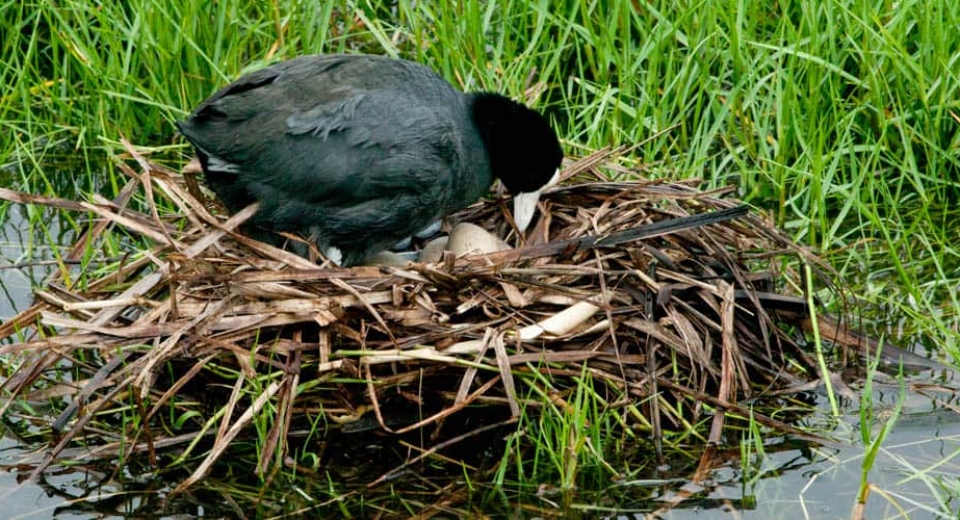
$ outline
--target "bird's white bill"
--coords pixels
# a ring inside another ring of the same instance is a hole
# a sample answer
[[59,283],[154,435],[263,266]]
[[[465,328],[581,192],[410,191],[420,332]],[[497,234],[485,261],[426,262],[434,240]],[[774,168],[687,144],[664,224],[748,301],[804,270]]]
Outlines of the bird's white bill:
[[536,191],[519,193],[514,196],[514,206],[513,217],[519,231],[524,232],[529,225],[535,213],[541,192],[552,186],[558,182],[560,174],[558,169],[546,184]]

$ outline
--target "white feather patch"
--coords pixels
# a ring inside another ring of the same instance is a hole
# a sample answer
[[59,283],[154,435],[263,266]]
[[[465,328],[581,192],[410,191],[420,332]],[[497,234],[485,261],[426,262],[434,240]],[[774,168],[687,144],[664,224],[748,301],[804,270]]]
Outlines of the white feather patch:
[[325,257],[337,266],[342,266],[343,256],[341,250],[335,247],[331,246],[326,248],[323,252]]

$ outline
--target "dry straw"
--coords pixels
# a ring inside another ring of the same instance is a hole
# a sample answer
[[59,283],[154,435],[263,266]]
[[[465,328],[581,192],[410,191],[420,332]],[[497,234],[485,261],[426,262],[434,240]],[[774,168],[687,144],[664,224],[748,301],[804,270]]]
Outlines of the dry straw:
[[[61,273],[36,292],[36,304],[0,326],[0,353],[15,370],[2,380],[2,413],[12,412],[57,435],[46,451],[26,463],[37,473],[58,460],[79,462],[137,457],[156,463],[158,453],[176,453],[183,461],[203,440],[204,457],[180,490],[204,475],[236,439],[253,436],[252,422],[266,416],[269,427],[258,468],[263,473],[279,462],[293,430],[310,423],[347,431],[375,428],[398,434],[422,427],[442,431],[445,418],[479,408],[501,410],[502,424],[514,424],[521,413],[535,414],[544,406],[569,407],[568,392],[586,376],[630,434],[659,440],[663,432],[711,425],[701,438],[718,445],[728,416],[748,417],[783,432],[804,433],[739,402],[778,399],[809,388],[820,371],[802,341],[807,308],[804,299],[782,294],[795,277],[783,266],[819,262],[755,214],[741,215],[727,189],[699,192],[696,182],[609,182],[608,174],[630,174],[615,159],[618,151],[603,151],[566,165],[563,185],[544,195],[541,217],[520,250],[399,267],[327,268],[234,233],[250,211],[226,219],[214,213],[191,180],[145,159],[128,146],[131,162],[119,165],[131,179],[115,200],[64,201],[4,191],[0,198],[90,212],[90,227],[66,258],[78,259],[111,228],[140,235],[155,245],[104,270],[79,291]],[[476,204],[450,220],[473,222],[517,244],[503,200]],[[711,224],[649,232],[649,225],[718,213],[728,219]],[[482,430],[450,432],[417,459],[479,434]],[[397,401],[417,406],[428,400],[440,404],[411,419],[395,414]],[[30,415],[18,403],[52,402],[58,416]],[[148,202],[145,212],[130,208],[135,194]],[[187,417],[181,424],[171,425],[171,417]],[[139,418],[120,422],[119,413]]]

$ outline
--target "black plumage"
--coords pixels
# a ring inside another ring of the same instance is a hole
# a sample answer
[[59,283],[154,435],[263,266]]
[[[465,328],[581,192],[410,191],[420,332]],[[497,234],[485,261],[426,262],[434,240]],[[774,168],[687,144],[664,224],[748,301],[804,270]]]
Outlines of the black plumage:
[[521,104],[492,93],[462,94],[427,67],[408,61],[368,55],[317,55],[297,58],[248,74],[214,94],[176,126],[196,150],[208,184],[232,213],[258,200],[261,206],[245,228],[260,239],[279,244],[278,231],[301,233],[315,241],[319,249],[342,265],[354,265],[446,215],[472,203],[485,194],[496,177],[512,194],[536,193],[554,177],[563,156],[557,137],[543,117]]

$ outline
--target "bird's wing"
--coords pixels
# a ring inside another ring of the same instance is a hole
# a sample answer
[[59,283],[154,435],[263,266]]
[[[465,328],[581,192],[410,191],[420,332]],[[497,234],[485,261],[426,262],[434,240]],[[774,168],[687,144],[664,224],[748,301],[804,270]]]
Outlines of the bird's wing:
[[[342,56],[323,56],[289,61],[252,73],[218,92],[195,110],[194,114],[180,125],[182,133],[209,158],[210,167],[233,177],[230,181],[243,185],[250,194],[260,200],[287,201],[295,206],[323,206],[348,208],[365,201],[397,198],[428,202],[450,182],[450,172],[458,167],[461,152],[455,134],[456,120],[449,104],[461,102],[455,90],[422,66],[403,61]],[[426,86],[427,91],[411,91],[411,85]]]

